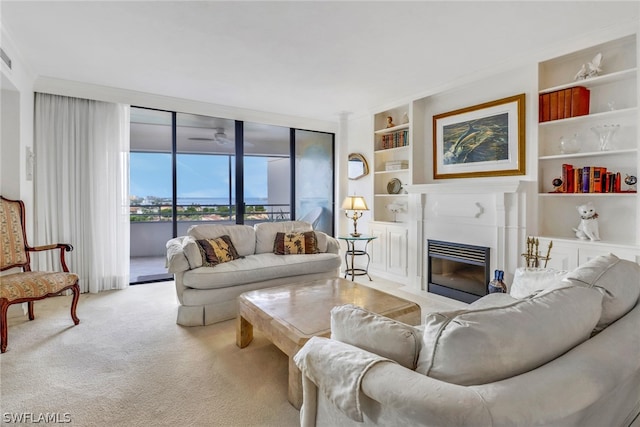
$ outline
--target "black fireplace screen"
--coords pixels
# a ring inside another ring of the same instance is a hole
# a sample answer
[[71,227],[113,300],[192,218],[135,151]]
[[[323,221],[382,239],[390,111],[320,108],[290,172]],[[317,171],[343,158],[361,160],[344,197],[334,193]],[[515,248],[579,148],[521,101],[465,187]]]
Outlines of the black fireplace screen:
[[487,294],[487,287],[489,280],[490,259],[489,252],[490,248],[435,240],[427,240],[428,268],[428,291],[465,302],[472,302]]

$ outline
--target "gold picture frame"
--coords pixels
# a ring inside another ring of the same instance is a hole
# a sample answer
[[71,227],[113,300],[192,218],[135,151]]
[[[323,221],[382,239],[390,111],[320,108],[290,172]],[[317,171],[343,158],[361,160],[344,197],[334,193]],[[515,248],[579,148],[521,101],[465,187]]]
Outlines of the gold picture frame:
[[495,176],[524,175],[526,170],[525,141],[525,93],[433,116],[433,179],[488,177]]

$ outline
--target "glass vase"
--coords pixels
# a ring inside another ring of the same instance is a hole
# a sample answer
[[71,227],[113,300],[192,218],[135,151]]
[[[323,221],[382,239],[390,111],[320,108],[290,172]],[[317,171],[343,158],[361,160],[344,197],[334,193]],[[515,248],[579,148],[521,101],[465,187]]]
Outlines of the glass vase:
[[560,154],[573,154],[578,152],[580,148],[578,144],[578,135],[574,134],[571,138],[560,137]]
[[603,125],[592,127],[591,130],[595,133],[598,138],[600,151],[606,151],[612,149],[612,141],[613,137],[620,127],[620,125],[616,124],[614,125]]

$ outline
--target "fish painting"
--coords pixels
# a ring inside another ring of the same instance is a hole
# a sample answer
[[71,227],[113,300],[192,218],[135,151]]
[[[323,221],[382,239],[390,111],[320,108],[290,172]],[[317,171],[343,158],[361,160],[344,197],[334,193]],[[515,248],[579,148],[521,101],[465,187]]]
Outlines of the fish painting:
[[509,160],[508,131],[508,113],[502,113],[496,115],[443,126],[443,164],[463,164],[480,162]]

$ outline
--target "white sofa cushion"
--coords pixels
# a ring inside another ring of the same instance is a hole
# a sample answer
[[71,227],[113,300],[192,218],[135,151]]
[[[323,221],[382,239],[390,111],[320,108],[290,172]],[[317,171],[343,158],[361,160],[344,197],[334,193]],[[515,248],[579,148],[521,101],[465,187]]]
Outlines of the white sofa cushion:
[[277,278],[328,272],[341,266],[341,258],[338,254],[326,253],[281,256],[270,253],[256,255],[251,255],[212,267],[202,267],[186,271],[183,277],[183,284],[188,287],[198,289],[214,289],[249,283],[264,281]]
[[245,256],[254,254],[256,245],[255,232],[253,227],[246,225],[242,225],[204,224],[200,224],[189,227],[187,235],[192,236],[195,240],[206,239],[213,239],[225,235],[229,236],[239,256]]
[[542,290],[548,289],[552,287],[557,287],[559,282],[566,276],[568,272],[563,270],[558,270],[550,268],[529,268],[521,267],[516,269],[509,294],[515,298],[525,298]]
[[598,289],[603,295],[602,308],[602,316],[595,329],[600,331],[630,311],[636,304],[640,295],[640,265],[630,261],[620,259],[612,254],[594,258],[570,272],[564,280],[566,283]]
[[299,221],[285,221],[281,222],[267,222],[255,224],[254,229],[256,234],[255,241],[255,254],[270,253],[274,252],[274,244],[277,232],[294,232],[311,231],[312,227],[310,223]]
[[426,317],[422,345],[416,370],[433,378],[460,385],[477,385],[502,380],[534,369],[561,355],[575,346],[588,339],[601,314],[602,294],[580,286],[569,286],[545,291],[531,298],[518,300],[509,305],[431,314]]
[[189,264],[189,268],[193,269],[201,267],[203,264],[203,258],[198,244],[195,238],[191,236],[185,236],[182,242],[182,249],[186,258],[187,258]]
[[518,300],[510,295],[506,293],[497,292],[488,294],[481,298],[471,303],[468,308],[471,309],[490,308],[503,306],[507,305],[512,304]]
[[419,352],[420,338],[416,329],[412,326],[377,314],[351,304],[334,307],[331,311],[331,338],[360,348],[392,360],[409,369],[415,369]]
[[165,265],[167,268],[169,273],[174,273],[188,270],[190,267],[188,260],[185,255],[183,248],[184,237],[178,237],[169,240],[166,244],[167,256]]

